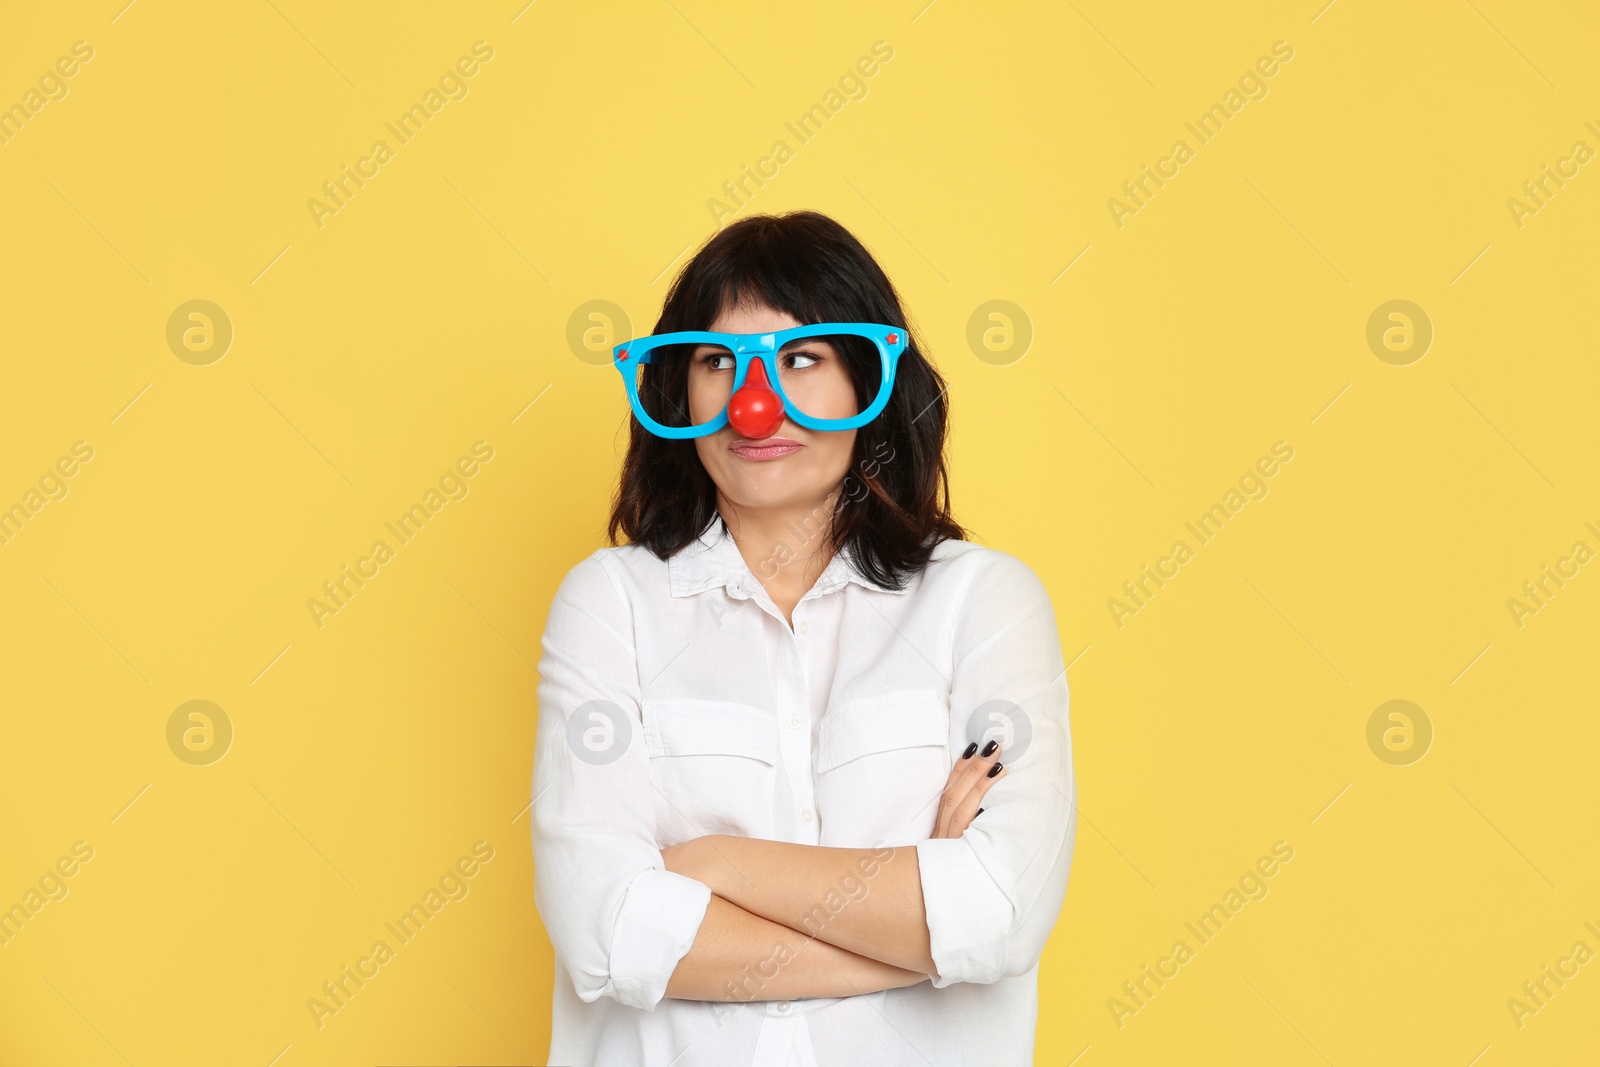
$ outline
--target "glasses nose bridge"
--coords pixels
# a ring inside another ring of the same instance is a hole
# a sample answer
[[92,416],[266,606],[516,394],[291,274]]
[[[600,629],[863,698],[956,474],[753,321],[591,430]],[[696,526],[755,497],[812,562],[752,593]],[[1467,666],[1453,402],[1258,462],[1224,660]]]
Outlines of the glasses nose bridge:
[[774,332],[764,334],[732,335],[733,351],[740,354],[765,352],[774,351],[776,347]]

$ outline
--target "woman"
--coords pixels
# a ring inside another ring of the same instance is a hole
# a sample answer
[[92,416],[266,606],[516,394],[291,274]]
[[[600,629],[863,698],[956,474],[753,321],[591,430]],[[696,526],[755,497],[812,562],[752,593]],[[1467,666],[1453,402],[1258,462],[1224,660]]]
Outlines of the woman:
[[1037,1005],[1037,962],[1063,902],[1076,823],[1065,670],[1050,597],[1031,569],[1011,555],[967,541],[948,511],[945,385],[917,346],[890,281],[855,237],[825,215],[803,212],[743,219],[714,236],[673,282],[653,335],[616,346],[615,357],[636,415],[608,530],[612,542],[573,567],[556,592],[543,638],[532,817],[536,903],[557,954],[550,1063],[588,1065],[819,1067],[949,1064],[1032,1065]]

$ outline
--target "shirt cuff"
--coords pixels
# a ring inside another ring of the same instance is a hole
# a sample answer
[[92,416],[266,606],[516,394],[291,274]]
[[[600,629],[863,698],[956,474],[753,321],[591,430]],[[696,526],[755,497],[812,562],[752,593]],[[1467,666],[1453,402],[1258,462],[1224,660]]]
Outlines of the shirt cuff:
[[668,983],[679,961],[689,951],[709,905],[712,890],[702,882],[662,868],[649,868],[639,874],[628,888],[614,928],[610,956],[611,976],[600,995],[609,995],[629,1006],[652,1012],[664,995]]
[[932,976],[933,988],[943,988],[957,982],[990,983],[1005,975],[1007,937],[1015,909],[976,856],[968,840],[964,837],[927,839],[916,844],[921,885],[930,938],[931,955],[938,972]]

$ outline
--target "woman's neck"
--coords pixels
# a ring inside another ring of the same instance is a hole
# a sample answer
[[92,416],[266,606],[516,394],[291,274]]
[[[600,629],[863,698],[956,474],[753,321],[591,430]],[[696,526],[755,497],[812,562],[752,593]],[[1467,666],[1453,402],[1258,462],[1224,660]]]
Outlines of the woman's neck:
[[835,493],[822,504],[812,508],[781,510],[776,509],[740,510],[724,507],[719,510],[746,564],[788,618],[794,606],[812,587],[831,561],[833,554],[827,543]]

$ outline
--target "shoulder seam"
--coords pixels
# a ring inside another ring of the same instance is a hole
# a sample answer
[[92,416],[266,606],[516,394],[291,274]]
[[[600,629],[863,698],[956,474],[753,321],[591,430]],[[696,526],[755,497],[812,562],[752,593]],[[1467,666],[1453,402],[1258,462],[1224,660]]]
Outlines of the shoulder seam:
[[597,560],[623,608],[627,618],[630,647],[634,647],[636,643],[633,639],[634,628],[633,607],[607,560],[611,551],[603,547],[595,550],[589,558]]
[[606,620],[604,612],[596,614],[594,605],[574,604],[612,633],[618,642],[637,653],[636,629],[633,605],[625,593],[610,566],[606,563],[607,548],[599,548],[574,565],[569,572],[568,577],[592,561],[599,567],[613,591],[622,610],[621,633]]
[[981,564],[982,558],[989,551],[988,547],[972,542],[965,542],[975,547],[962,552],[961,557],[970,555],[978,557],[978,561],[970,568],[971,572],[966,578],[956,602],[956,610],[950,613],[949,620],[946,631],[941,639],[942,649],[942,659],[951,662],[952,672],[954,668],[954,638],[979,573],[983,568]]

